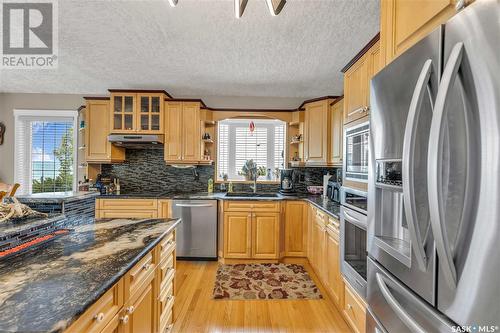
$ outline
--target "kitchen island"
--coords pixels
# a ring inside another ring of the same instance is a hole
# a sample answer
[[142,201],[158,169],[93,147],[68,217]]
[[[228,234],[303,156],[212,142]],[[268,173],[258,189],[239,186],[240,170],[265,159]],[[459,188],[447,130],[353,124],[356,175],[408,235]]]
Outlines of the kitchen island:
[[[41,246],[18,255],[0,260],[0,331],[29,331],[62,332],[76,322],[84,330],[97,328],[118,316],[128,297],[134,302],[133,294],[142,293],[143,286],[156,279],[154,293],[159,293],[160,283],[163,279],[162,262],[171,265],[176,262],[173,252],[175,248],[174,229],[180,223],[180,219],[116,219],[97,221],[92,218],[81,221],[77,226],[72,225],[70,232]],[[88,310],[112,291],[114,296],[113,301],[114,307],[96,309],[95,317],[89,322],[81,322],[88,314]],[[123,315],[121,319],[125,325],[128,318]],[[154,313],[152,317],[157,318],[158,311]],[[170,258],[162,261],[167,254]],[[0,233],[0,238],[8,236]],[[136,265],[142,265],[136,270]]]

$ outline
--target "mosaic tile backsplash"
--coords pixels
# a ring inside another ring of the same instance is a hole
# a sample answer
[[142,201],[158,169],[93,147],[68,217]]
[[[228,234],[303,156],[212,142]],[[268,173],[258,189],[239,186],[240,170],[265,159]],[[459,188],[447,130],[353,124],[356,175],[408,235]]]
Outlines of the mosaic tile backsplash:
[[[118,164],[102,165],[102,174],[105,176],[112,176],[120,178],[121,190],[124,193],[130,192],[139,193],[161,193],[168,192],[172,193],[201,192],[207,191],[208,181],[210,178],[214,178],[214,166],[198,166],[196,169],[199,177],[194,176],[193,170],[189,169],[179,169],[165,164],[163,157],[163,150],[157,149],[126,149],[126,162]],[[322,176],[328,172],[333,175],[341,170],[337,168],[297,168],[295,174],[297,191],[302,192],[306,192],[307,185],[322,185]],[[279,184],[258,184],[258,191],[273,192],[279,190]],[[250,191],[249,184],[234,184],[234,191]],[[215,190],[219,191],[219,186],[217,183]]]

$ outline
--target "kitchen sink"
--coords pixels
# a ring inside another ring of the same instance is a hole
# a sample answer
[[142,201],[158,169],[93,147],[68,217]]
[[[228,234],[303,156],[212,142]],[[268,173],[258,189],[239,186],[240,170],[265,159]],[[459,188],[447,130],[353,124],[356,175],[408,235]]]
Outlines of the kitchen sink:
[[255,193],[251,192],[229,192],[224,195],[227,197],[235,197],[254,198],[277,198],[279,194],[275,193],[265,193],[259,192]]

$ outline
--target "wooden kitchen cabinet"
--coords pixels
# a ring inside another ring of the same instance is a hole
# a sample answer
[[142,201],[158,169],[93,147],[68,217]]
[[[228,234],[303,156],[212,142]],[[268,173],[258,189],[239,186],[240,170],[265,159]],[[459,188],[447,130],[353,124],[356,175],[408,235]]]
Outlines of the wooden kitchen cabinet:
[[241,259],[250,259],[252,256],[252,213],[249,211],[244,211],[240,212],[224,212],[224,258]]
[[166,135],[164,148],[165,150],[164,157],[167,164],[180,164],[184,163],[193,164],[197,164],[202,163],[202,145],[200,102],[191,102],[169,101],[165,103],[165,131]]
[[182,112],[183,106],[182,102],[165,102],[165,122],[166,120],[165,129],[164,157],[166,161],[174,162],[182,160]]
[[162,239],[158,245],[148,253],[136,264],[113,286],[93,304],[65,331],[66,333],[81,332],[110,333],[132,333],[165,332],[172,328],[173,320],[175,266],[175,230]]
[[279,233],[280,213],[260,213],[253,213],[252,228],[252,258],[257,259],[278,259],[279,255]]
[[134,93],[127,93],[124,92],[120,93],[111,93],[111,122],[111,133],[135,133],[137,128],[136,119],[136,102],[137,95]]
[[326,235],[325,220],[324,222],[325,217],[323,213],[319,211],[316,211],[316,216],[315,220],[313,224],[313,239],[312,237],[313,245],[313,263],[312,261],[313,268],[321,281],[325,281],[325,271],[326,273],[325,256]]
[[164,102],[165,96],[161,93],[151,94],[147,94],[139,93],[137,96],[137,126],[138,130],[142,133],[157,134],[163,134],[164,130]]
[[172,201],[168,199],[158,199],[158,204],[157,202],[158,210],[158,215],[157,213],[158,218],[168,218],[172,217],[172,209],[171,204],[172,206]]
[[102,198],[100,199],[96,199],[96,204],[95,217],[99,219],[106,218],[158,218],[158,214],[163,212],[166,209],[163,207],[159,208],[158,204],[159,200],[155,199],[120,199]]
[[361,58],[346,71],[344,75],[344,124],[345,124],[366,116],[368,113],[368,101],[369,87],[368,83],[369,71],[369,58],[368,54],[364,54]]
[[348,282],[344,281],[344,296],[343,313],[348,323],[351,327],[356,333],[366,333],[366,304],[364,300],[359,296],[349,284]]
[[344,116],[343,123],[347,124],[357,120],[368,116],[370,112],[370,79],[383,68],[383,64],[381,57],[380,41],[376,37],[370,42],[374,44],[368,47],[365,52],[349,67],[345,70],[344,77]]
[[341,307],[344,288],[340,265],[340,255],[339,234],[339,230],[333,227],[329,224],[326,229],[326,242],[325,261],[326,267],[325,282],[325,286],[331,297],[338,306]]
[[330,156],[331,152],[331,118],[330,103],[334,100],[330,99],[322,100],[305,104],[304,141],[304,157],[306,165],[315,166],[326,166],[331,164],[331,160]]
[[[388,64],[394,59],[450,18],[457,13],[455,7],[457,0],[427,0],[419,1],[397,0],[381,0],[381,23],[380,32],[382,56],[384,64]],[[473,2],[469,0],[467,3]]]
[[341,166],[343,159],[343,118],[344,98],[337,100],[331,106],[331,139],[331,164]]
[[163,134],[164,130],[164,105],[165,93],[156,92],[134,92],[120,91],[111,93],[110,132],[124,134],[128,133],[141,134]]
[[285,248],[285,256],[290,257],[307,257],[308,223],[308,205],[302,201],[287,201],[285,204],[285,219],[284,226]]
[[154,291],[155,285],[155,274],[151,273],[145,288],[141,290],[141,292],[134,296],[132,298],[125,306],[124,312],[124,316],[128,316],[128,322],[124,324],[124,333],[152,333],[156,331],[155,312],[155,304],[156,300]]
[[182,133],[182,159],[186,162],[199,162],[202,154],[201,149],[201,140],[202,134],[201,134],[200,111],[200,103],[194,102],[183,102]]
[[88,163],[112,163],[123,162],[125,159],[125,149],[117,147],[111,144],[108,139],[108,136],[110,128],[110,120],[109,116],[110,112],[109,106],[110,102],[106,99],[86,99],[86,127],[82,130],[86,131],[85,136],[85,158]]
[[279,202],[273,201],[266,202],[248,201],[225,201],[223,216],[224,221],[223,228],[224,237],[223,241],[224,245],[224,258],[231,259],[263,259],[274,260],[279,258],[280,250],[280,206]]

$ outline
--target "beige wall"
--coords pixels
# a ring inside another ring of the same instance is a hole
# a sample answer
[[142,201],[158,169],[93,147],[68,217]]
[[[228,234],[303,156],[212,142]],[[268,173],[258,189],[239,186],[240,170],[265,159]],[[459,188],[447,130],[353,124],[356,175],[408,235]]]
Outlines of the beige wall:
[[22,94],[0,93],[0,122],[4,123],[6,127],[6,131],[3,145],[0,145],[0,181],[10,183],[14,182],[14,122],[13,109],[25,109],[48,110],[52,111],[61,110],[76,110],[84,103],[83,96],[79,95],[47,94]]

